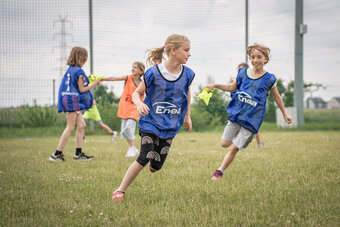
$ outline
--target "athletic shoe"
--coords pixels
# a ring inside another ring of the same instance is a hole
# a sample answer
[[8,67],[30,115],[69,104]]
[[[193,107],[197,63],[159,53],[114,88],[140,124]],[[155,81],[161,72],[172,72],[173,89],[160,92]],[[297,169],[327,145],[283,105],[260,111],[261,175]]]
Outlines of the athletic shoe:
[[121,191],[115,190],[112,195],[112,201],[114,201],[119,202],[123,200],[125,195],[125,192]]
[[139,155],[139,151],[135,146],[133,149],[136,157],[137,156]]
[[126,157],[135,157],[138,153],[136,155],[136,152],[134,148],[129,148],[126,154]]
[[78,155],[74,155],[73,158],[74,160],[81,161],[88,161],[94,159],[94,158],[93,156],[89,156],[85,155],[86,154],[82,152]]
[[52,154],[49,159],[49,160],[55,162],[64,162],[65,160],[63,154],[62,153],[58,155]]
[[112,134],[112,141],[115,141],[117,137],[117,131],[113,131]]
[[216,170],[214,173],[212,178],[210,179],[213,180],[217,180],[222,179],[223,175],[223,172],[219,170]]

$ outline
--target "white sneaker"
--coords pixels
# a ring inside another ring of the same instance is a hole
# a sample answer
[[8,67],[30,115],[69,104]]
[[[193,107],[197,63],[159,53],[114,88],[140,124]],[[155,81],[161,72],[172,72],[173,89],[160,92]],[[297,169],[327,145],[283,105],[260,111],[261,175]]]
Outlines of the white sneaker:
[[134,149],[133,148],[129,148],[125,156],[128,157],[135,157],[136,155],[136,153]]
[[139,151],[135,146],[134,149],[133,149],[136,156],[140,155],[139,154]]
[[113,131],[112,134],[113,132],[112,137],[112,142],[116,140],[117,136],[117,131]]

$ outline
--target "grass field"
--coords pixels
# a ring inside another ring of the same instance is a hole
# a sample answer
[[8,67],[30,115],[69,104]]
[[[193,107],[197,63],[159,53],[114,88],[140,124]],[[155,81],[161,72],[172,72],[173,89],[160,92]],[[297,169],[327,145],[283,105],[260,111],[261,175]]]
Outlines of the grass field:
[[74,137],[70,138],[64,154],[67,161],[63,163],[51,163],[47,160],[58,144],[59,137],[36,137],[29,140],[22,138],[14,138],[0,139],[0,226],[236,226],[340,226],[340,133],[331,131],[323,132],[289,132],[263,132],[262,137],[265,143],[265,148],[257,149],[254,141],[247,150],[239,153],[221,181],[213,182],[210,179],[213,172],[220,164],[227,150],[219,147],[220,133],[181,133],[175,138],[167,160],[162,170],[152,175],[145,168],[129,189],[123,202],[115,203],[111,201],[112,190],[119,185],[126,170],[134,159],[125,158],[127,147],[126,142],[122,140],[111,142],[109,136],[88,136],[83,148],[86,153],[96,156],[93,161],[80,163],[72,160],[75,145]]

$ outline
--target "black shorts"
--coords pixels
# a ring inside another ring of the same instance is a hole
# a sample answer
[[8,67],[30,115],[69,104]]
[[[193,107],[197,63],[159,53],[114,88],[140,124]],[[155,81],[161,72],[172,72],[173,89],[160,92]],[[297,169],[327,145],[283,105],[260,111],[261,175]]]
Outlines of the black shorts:
[[141,165],[144,166],[150,161],[150,168],[155,171],[160,170],[162,167],[165,161],[171,146],[172,139],[167,139],[167,140],[159,138],[155,135],[150,133],[141,132],[141,150],[139,155],[136,161]]

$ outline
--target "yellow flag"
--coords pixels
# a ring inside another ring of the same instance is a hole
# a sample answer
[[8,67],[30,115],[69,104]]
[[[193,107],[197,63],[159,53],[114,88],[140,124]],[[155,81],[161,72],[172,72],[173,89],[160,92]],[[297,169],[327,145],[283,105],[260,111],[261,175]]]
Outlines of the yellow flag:
[[93,75],[92,73],[89,77],[89,80],[90,84],[94,82],[94,78],[97,80],[101,80],[105,79],[105,76],[97,75]]
[[207,105],[208,105],[211,97],[212,97],[213,91],[214,90],[212,90],[208,92],[209,88],[204,88],[206,89],[203,89],[199,95],[196,97],[198,97],[203,100],[206,104]]

